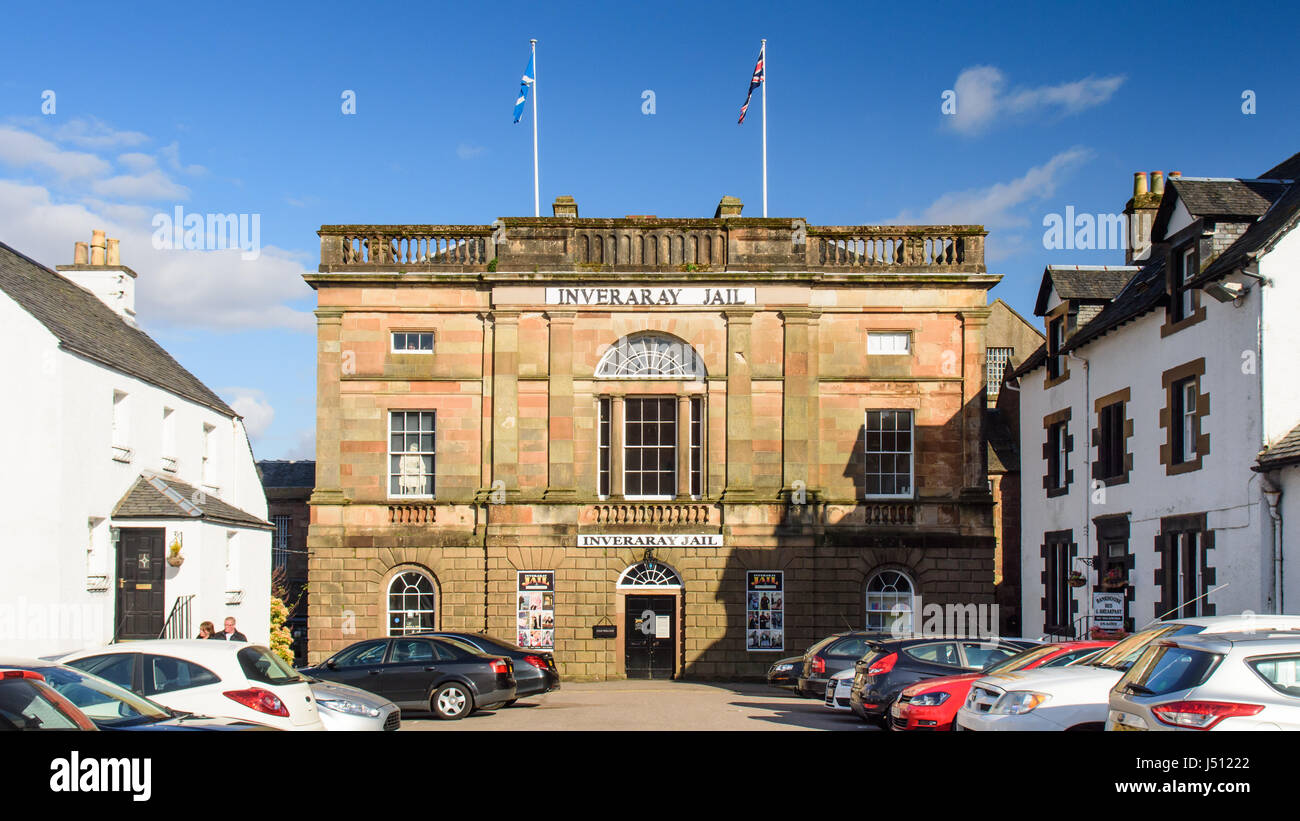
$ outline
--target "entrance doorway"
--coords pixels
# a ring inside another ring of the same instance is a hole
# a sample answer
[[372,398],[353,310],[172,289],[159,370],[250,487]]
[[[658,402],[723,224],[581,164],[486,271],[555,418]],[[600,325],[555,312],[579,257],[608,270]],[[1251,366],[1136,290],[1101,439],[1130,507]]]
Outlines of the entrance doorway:
[[654,596],[630,595],[626,598],[625,647],[625,668],[628,679],[671,679],[675,673],[674,660],[676,641],[676,596]]
[[120,530],[117,558],[118,584],[116,598],[116,623],[115,640],[157,639],[164,626],[164,552],[165,528],[125,528]]

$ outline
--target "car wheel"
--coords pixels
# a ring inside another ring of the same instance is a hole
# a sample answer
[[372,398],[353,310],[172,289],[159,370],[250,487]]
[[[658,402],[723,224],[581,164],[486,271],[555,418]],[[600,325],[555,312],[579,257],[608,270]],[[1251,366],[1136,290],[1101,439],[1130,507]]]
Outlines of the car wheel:
[[474,711],[473,696],[465,685],[456,682],[452,682],[440,686],[430,699],[430,708],[437,718],[444,720],[458,720]]

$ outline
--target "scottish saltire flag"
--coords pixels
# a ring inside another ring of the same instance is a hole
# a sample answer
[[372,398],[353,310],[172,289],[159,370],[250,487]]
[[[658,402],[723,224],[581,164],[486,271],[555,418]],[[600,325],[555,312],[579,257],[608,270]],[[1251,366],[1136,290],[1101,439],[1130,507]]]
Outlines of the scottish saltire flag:
[[763,48],[761,48],[759,56],[751,78],[749,89],[746,100],[741,109],[738,124],[743,122],[752,97],[753,92],[762,84],[764,77],[764,59]]
[[522,116],[529,88],[535,82],[534,58],[530,53],[530,59],[526,69],[522,77],[520,91],[514,109],[514,123],[518,123]]

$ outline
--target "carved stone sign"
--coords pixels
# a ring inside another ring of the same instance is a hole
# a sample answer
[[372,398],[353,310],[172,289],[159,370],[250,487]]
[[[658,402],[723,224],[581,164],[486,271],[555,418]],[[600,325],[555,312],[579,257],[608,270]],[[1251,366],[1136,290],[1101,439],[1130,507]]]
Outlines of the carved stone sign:
[[678,288],[652,287],[551,287],[546,289],[546,303],[550,305],[576,305],[642,306],[661,307],[686,306],[709,306],[750,305],[755,304],[755,288],[682,287]]
[[724,543],[722,534],[591,534],[578,536],[578,547],[722,547]]

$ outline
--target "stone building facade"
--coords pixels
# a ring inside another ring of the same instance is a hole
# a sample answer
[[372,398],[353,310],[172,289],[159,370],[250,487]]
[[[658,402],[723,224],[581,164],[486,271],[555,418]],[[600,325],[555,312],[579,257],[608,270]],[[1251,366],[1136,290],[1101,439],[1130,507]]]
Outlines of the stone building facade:
[[563,676],[578,679],[661,676],[704,678],[752,677],[832,631],[883,625],[891,609],[931,603],[992,604],[994,532],[983,435],[987,292],[998,280],[983,264],[984,230],[978,226],[817,227],[800,220],[741,218],[739,201],[725,197],[712,219],[580,219],[572,199],[560,198],[550,218],[507,218],[482,226],[322,226],[320,270],[305,277],[318,294],[318,413],[316,478],[309,538],[310,658],[315,662],[360,639],[433,628],[487,632],[553,650]]

